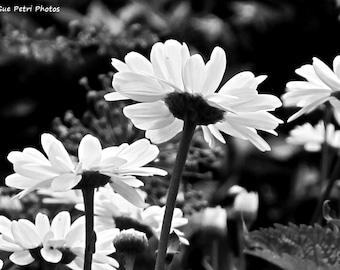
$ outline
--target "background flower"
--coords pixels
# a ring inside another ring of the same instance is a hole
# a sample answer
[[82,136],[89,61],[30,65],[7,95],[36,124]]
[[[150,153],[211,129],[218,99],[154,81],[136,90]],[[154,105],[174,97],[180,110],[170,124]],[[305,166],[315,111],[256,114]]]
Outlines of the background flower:
[[[72,269],[78,269],[71,266],[83,261],[85,241],[85,219],[81,217],[77,219],[71,224],[71,217],[69,212],[64,211],[57,214],[50,223],[48,217],[42,213],[38,213],[34,223],[24,219],[20,219],[17,221],[11,221],[4,216],[0,216],[0,249],[9,252],[13,252],[9,258],[12,262],[18,265],[27,265],[36,260],[42,259],[47,262],[52,263],[68,264]],[[118,263],[108,255],[112,254],[115,250],[112,243],[113,239],[118,232],[117,230],[109,230],[97,232],[97,239],[96,246],[98,246],[94,258],[93,265],[93,269],[101,269],[100,264],[107,264],[108,269],[113,269],[118,267]]]
[[312,65],[308,64],[302,66],[294,71],[307,81],[292,81],[287,83],[286,88],[286,93],[281,96],[285,106],[296,106],[302,108],[288,119],[288,121],[292,121],[304,114],[312,111],[322,104],[328,101],[332,106],[334,110],[334,115],[339,123],[340,121],[340,101],[338,100],[340,93],[340,56],[336,56],[333,61],[333,71],[324,63],[316,57],[313,57]]
[[[321,149],[322,145],[325,141],[331,146],[335,148],[340,148],[340,130],[335,130],[335,126],[332,124],[328,124],[326,128],[325,127],[324,122],[320,121],[317,125],[313,126],[309,123],[304,124],[296,127],[290,131],[289,136],[287,139],[287,142],[295,145],[304,145],[305,150],[315,152],[313,151],[318,151]],[[326,131],[326,136],[324,135]]]
[[266,77],[262,76],[256,77],[250,72],[241,72],[224,84],[218,92],[217,91],[222,80],[226,66],[226,58],[224,50],[217,46],[212,52],[209,61],[205,64],[202,57],[197,54],[191,55],[185,43],[181,44],[174,40],[169,40],[164,43],[157,43],[151,48],[150,61],[143,56],[135,52],[127,54],[124,63],[116,59],[111,60],[113,65],[118,71],[113,77],[113,87],[117,92],[108,93],[105,98],[110,101],[132,99],[141,103],[124,107],[123,113],[130,118],[136,127],[146,131],[146,137],[155,143],[161,143],[170,139],[183,130],[183,116],[189,114],[193,122],[202,126],[205,140],[213,147],[216,139],[225,143],[222,132],[251,142],[262,151],[270,150],[269,145],[257,134],[256,130],[260,130],[275,134],[274,130],[282,121],[267,112],[281,106],[281,102],[277,97],[267,94],[258,94],[257,87]]
[[[126,229],[131,227],[132,225],[135,229],[144,231],[150,237],[154,235],[159,238],[161,228],[163,220],[164,211],[164,207],[154,205],[150,206],[146,206],[143,208],[136,207],[119,194],[114,192],[109,186],[99,188],[99,189],[95,194],[94,204],[95,224],[96,228],[109,229],[117,226],[121,229]],[[179,228],[188,223],[188,219],[183,217],[183,212],[179,208],[175,208],[172,223],[172,228],[171,232],[174,231],[180,238],[183,243],[189,243],[183,236],[183,232],[181,232]],[[77,204],[76,207],[79,210],[84,211],[84,204]]]

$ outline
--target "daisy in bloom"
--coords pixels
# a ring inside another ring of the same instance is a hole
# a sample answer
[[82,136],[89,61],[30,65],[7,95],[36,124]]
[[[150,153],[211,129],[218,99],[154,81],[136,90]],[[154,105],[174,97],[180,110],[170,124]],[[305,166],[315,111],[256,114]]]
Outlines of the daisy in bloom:
[[322,104],[328,101],[332,105],[336,119],[340,122],[340,102],[338,98],[340,95],[340,56],[336,56],[333,61],[333,71],[327,65],[314,56],[312,64],[307,64],[302,66],[294,71],[307,81],[292,81],[287,83],[286,88],[286,93],[281,97],[285,106],[296,106],[302,108],[288,119],[288,121],[292,121],[304,114],[312,111]]
[[[20,219],[17,221],[12,221],[4,216],[0,216],[0,250],[10,252],[14,252],[8,257],[12,262],[20,266],[27,265],[35,261],[40,261],[55,264],[63,264],[67,265],[72,269],[83,269],[84,260],[85,234],[85,219],[81,217],[77,219],[71,224],[71,218],[68,212],[64,211],[57,214],[50,223],[49,218],[42,213],[38,213],[34,223],[25,219]],[[97,232],[96,251],[93,257],[92,269],[115,269],[119,267],[118,261],[108,256],[116,251],[112,243],[115,236],[119,233],[119,229],[111,229]]]
[[[163,220],[164,211],[165,207],[155,206],[148,206],[143,209],[132,204],[123,197],[115,192],[107,186],[101,188],[96,192],[94,202],[95,226],[100,228],[107,229],[115,227],[115,219],[124,218],[128,218],[134,221],[134,223],[149,227],[154,235],[159,238],[161,228]],[[179,208],[175,208],[171,225],[172,227],[171,232],[175,232],[179,237],[182,243],[188,244],[188,240],[183,237],[184,234],[178,228],[188,223],[187,219],[183,217],[183,213]],[[79,204],[75,207],[79,210],[84,211],[84,204]]]
[[[322,145],[326,138],[326,142],[331,146],[335,148],[340,148],[340,131],[335,129],[334,124],[328,124],[326,129],[323,121],[321,121],[313,127],[310,123],[306,123],[300,126],[295,127],[294,129],[290,131],[289,137],[287,138],[287,142],[296,145],[304,145],[305,150],[313,152],[321,150]],[[326,137],[324,136],[326,131]]]
[[281,102],[277,97],[267,94],[259,94],[257,90],[258,85],[265,80],[266,76],[255,77],[253,73],[248,71],[237,74],[219,89],[226,67],[226,54],[222,48],[216,47],[213,51],[208,62],[204,63],[203,59],[199,54],[191,55],[186,44],[173,40],[169,40],[164,43],[157,43],[151,48],[150,61],[140,54],[135,52],[128,53],[123,62],[117,59],[112,59],[112,64],[118,71],[113,78],[113,88],[117,91],[105,95],[106,100],[111,101],[131,99],[140,103],[127,106],[123,109],[124,114],[130,119],[136,127],[146,131],[145,136],[155,143],[162,143],[172,138],[183,130],[184,119],[202,127],[205,140],[213,147],[216,139],[225,143],[221,132],[249,141],[262,151],[270,150],[269,146],[263,138],[257,134],[257,130],[265,131],[276,135],[274,130],[282,121],[272,115],[267,111],[272,111],[281,106]]
[[[152,228],[157,238],[161,238],[160,237],[162,226],[164,215],[165,207],[162,207],[154,205],[146,208],[141,214],[143,222],[148,225]],[[186,245],[190,245],[188,240],[184,238],[184,233],[177,228],[179,228],[187,224],[188,223],[188,219],[183,217],[183,213],[181,209],[175,207],[171,224],[170,233],[175,232],[179,238],[180,242]]]
[[13,151],[8,155],[8,159],[13,165],[15,173],[8,176],[5,181],[7,186],[24,190],[18,195],[21,197],[37,189],[51,189],[54,191],[66,191],[74,188],[79,189],[88,186],[98,187],[104,185],[109,182],[113,189],[134,204],[140,206],[144,206],[144,201],[134,189],[144,184],[134,176],[166,175],[166,171],[156,168],[143,166],[155,159],[159,152],[158,147],[150,144],[148,140],[142,139],[130,144],[125,143],[119,146],[114,146],[103,149],[99,140],[95,137],[88,134],[81,140],[78,151],[78,161],[74,163],[62,143],[50,134],[44,133],[41,137],[41,141],[42,147],[47,156],[34,148],[26,148],[22,151]]

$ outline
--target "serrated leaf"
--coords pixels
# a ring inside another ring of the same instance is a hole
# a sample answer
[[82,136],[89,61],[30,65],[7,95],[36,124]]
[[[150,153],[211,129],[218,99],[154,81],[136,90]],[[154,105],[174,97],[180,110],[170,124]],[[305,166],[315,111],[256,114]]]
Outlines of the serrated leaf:
[[325,265],[321,266],[317,266],[313,261],[309,260],[304,260],[300,258],[287,254],[283,254],[280,256],[277,254],[267,249],[262,250],[258,249],[260,250],[251,251],[253,250],[248,250],[247,249],[246,254],[258,257],[275,265],[283,269],[288,270],[338,270],[340,269],[334,266]]
[[321,270],[340,269],[340,236],[328,228],[321,227],[320,225],[311,226],[290,224],[286,226],[279,224],[275,224],[273,228],[260,229],[249,233],[247,241],[248,248],[245,252],[251,255],[259,257],[288,270],[292,269],[316,269]]

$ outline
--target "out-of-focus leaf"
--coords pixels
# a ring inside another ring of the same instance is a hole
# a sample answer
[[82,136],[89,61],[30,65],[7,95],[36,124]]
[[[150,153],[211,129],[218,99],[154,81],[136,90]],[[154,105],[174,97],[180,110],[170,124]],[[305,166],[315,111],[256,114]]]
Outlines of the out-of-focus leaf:
[[275,224],[273,228],[262,229],[251,232],[247,240],[248,246],[246,253],[266,260],[287,270],[300,269],[339,269],[340,265],[340,260],[339,256],[340,248],[340,236],[328,228],[324,228],[317,224],[313,226],[289,224],[289,226]]

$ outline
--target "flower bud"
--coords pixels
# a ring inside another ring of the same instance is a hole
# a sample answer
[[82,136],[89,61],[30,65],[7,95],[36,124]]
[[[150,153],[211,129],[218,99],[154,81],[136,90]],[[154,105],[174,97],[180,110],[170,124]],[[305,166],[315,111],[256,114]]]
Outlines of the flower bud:
[[114,240],[114,244],[117,250],[118,251],[122,253],[132,255],[136,255],[143,252],[147,247],[148,245],[148,240],[145,233],[136,230],[131,228],[132,229],[122,230],[119,235],[116,236]]
[[227,214],[226,210],[219,206],[213,208],[212,207],[208,207],[204,209],[202,216],[202,219],[201,224],[202,228],[208,229],[208,230],[218,234],[219,235],[223,235],[226,233],[227,229]]
[[252,192],[242,191],[236,196],[234,201],[233,208],[234,212],[239,213],[241,213],[243,217],[246,224],[249,224],[255,221],[257,215],[259,204],[258,192]]

